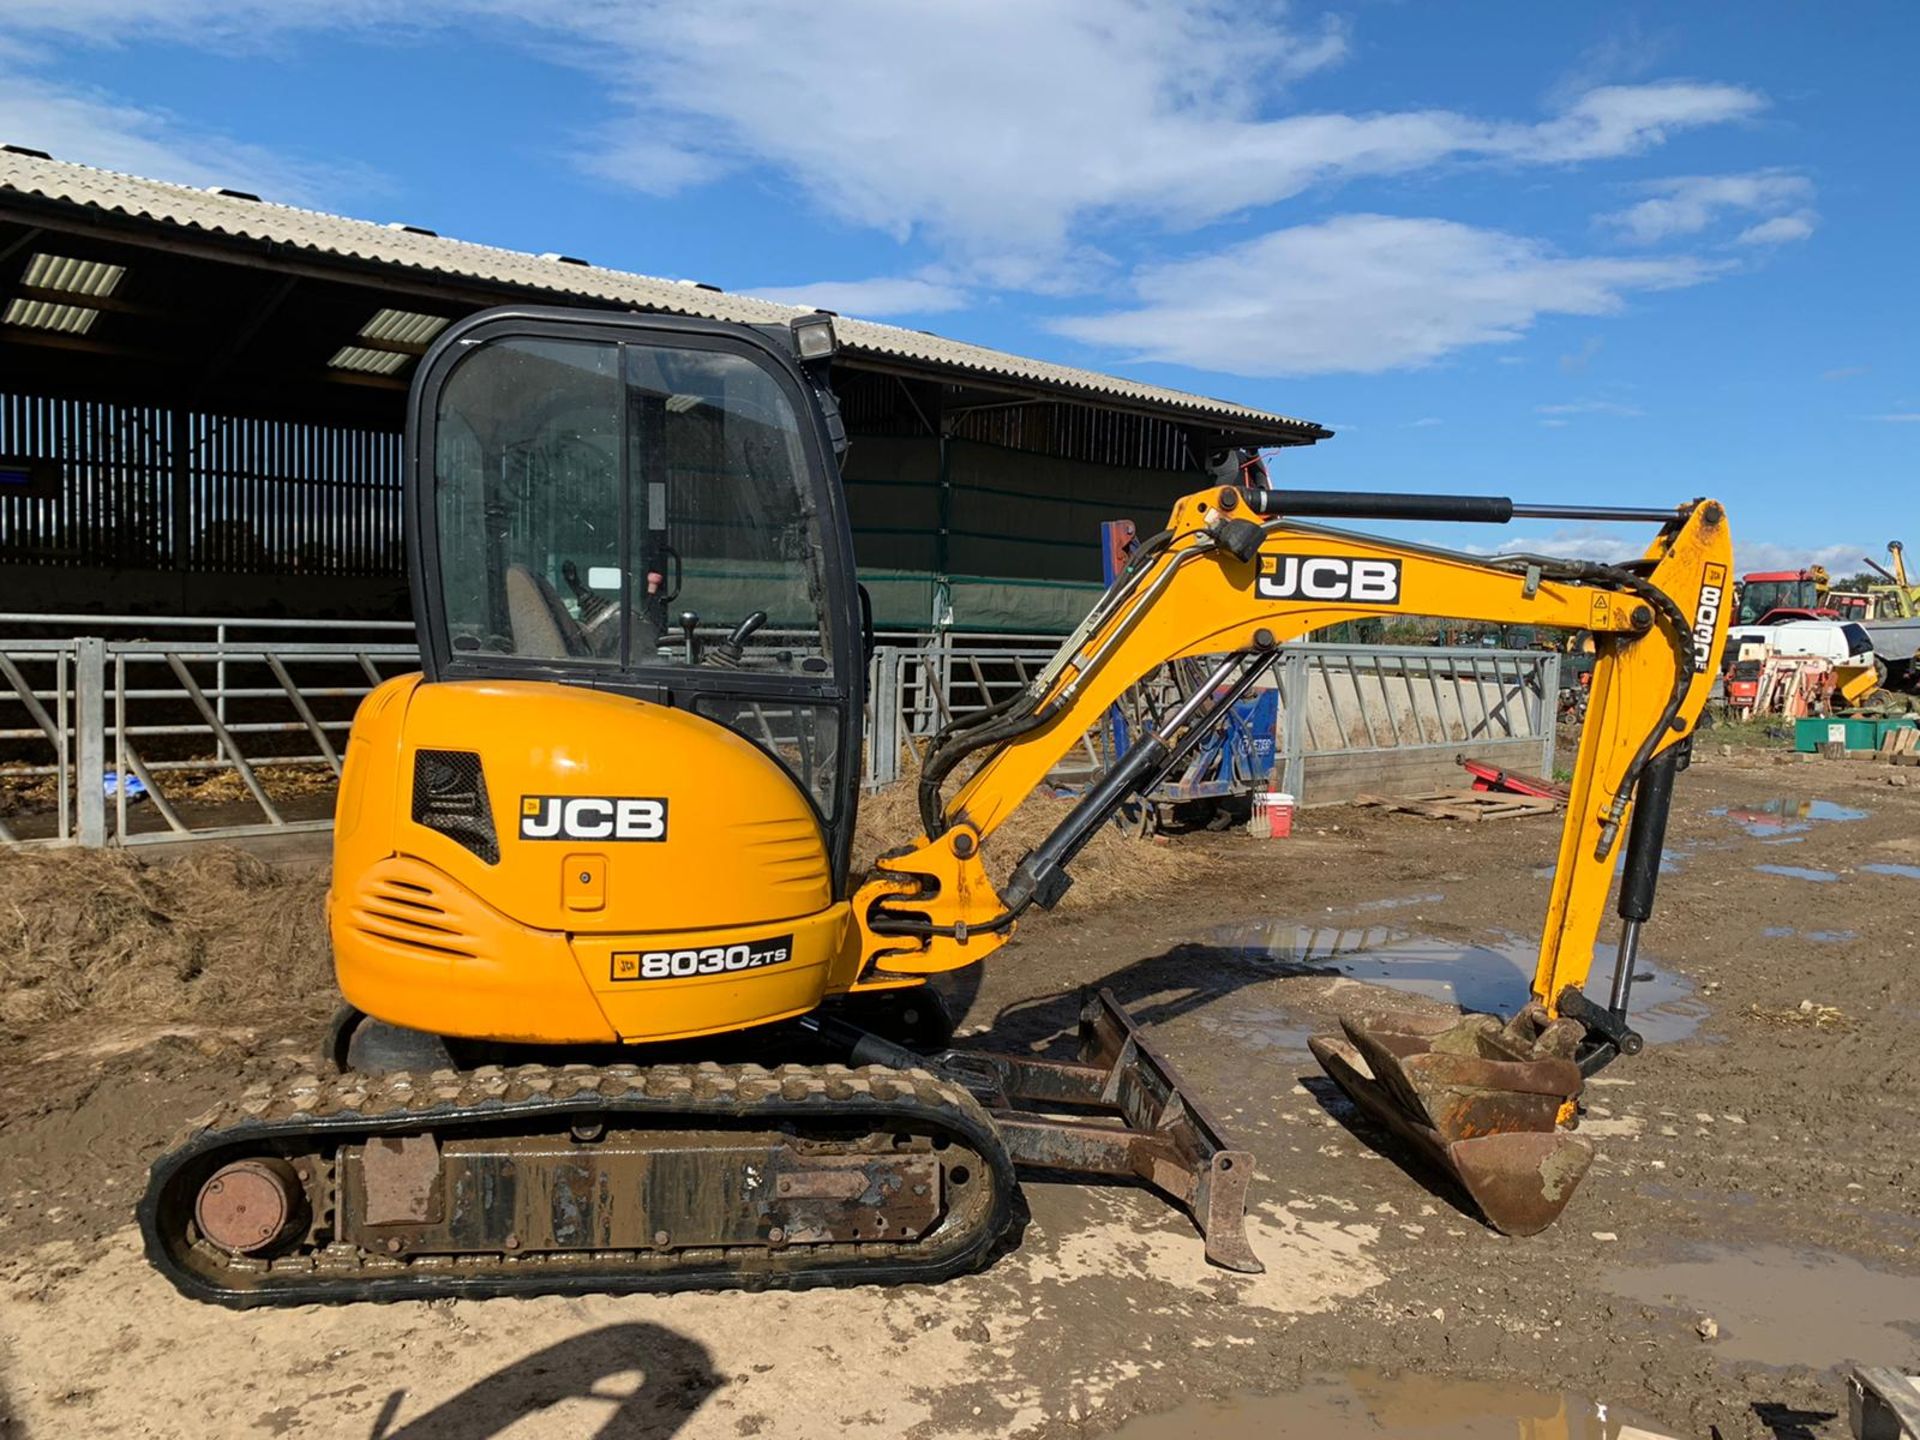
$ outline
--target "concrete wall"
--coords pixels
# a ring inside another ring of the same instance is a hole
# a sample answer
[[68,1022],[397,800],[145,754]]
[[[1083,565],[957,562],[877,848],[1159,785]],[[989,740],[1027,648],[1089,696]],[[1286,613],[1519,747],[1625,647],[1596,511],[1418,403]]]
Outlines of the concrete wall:
[[1405,795],[1433,789],[1462,788],[1468,782],[1456,759],[1463,755],[1549,778],[1556,761],[1558,657],[1539,652],[1397,649],[1315,645],[1285,657],[1275,675],[1283,695],[1280,769],[1283,788],[1294,792],[1302,805],[1342,804],[1361,794]]
[[1459,754],[1525,773],[1544,775],[1549,766],[1548,745],[1541,739],[1463,745],[1458,749],[1429,747],[1344,754],[1306,755],[1304,806],[1340,805],[1367,793],[1399,797],[1430,790],[1466,788],[1467,776],[1455,760]]

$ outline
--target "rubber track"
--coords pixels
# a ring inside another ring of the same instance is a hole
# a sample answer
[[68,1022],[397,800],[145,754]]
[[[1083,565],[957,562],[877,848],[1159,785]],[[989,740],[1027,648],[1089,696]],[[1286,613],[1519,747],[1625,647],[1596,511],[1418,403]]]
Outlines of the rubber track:
[[[149,1260],[188,1298],[234,1307],[418,1299],[936,1282],[981,1266],[1012,1223],[1017,1182],[1012,1164],[985,1110],[966,1090],[922,1071],[794,1065],[702,1065],[485,1067],[469,1072],[301,1077],[277,1086],[259,1087],[199,1118],[154,1165],[137,1214]],[[431,1132],[446,1140],[471,1125],[549,1133],[583,1114],[618,1121],[716,1121],[897,1130],[909,1121],[973,1149],[992,1172],[992,1196],[977,1234],[943,1253],[915,1257],[910,1242],[852,1242],[788,1248],[778,1267],[767,1267],[765,1246],[681,1251],[687,1263],[667,1270],[647,1251],[649,1265],[505,1255],[484,1261],[490,1270],[427,1256],[407,1262],[355,1251],[342,1263],[331,1246],[304,1262],[229,1262],[234,1281],[223,1285],[185,1263],[193,1192],[170,1195],[170,1186],[193,1187],[222,1160],[268,1152],[328,1151],[378,1134]]]

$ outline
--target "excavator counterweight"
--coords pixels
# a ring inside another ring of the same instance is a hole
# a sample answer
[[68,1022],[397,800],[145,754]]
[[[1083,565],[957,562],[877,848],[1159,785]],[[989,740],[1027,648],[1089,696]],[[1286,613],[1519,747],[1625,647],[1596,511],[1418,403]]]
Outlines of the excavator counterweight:
[[[1706,499],[1663,510],[1519,505],[1500,497],[1314,493],[1265,489],[1259,469],[1183,497],[1033,681],[998,705],[950,720],[924,758],[918,827],[863,877],[851,866],[867,653],[839,459],[847,444],[829,382],[831,317],[799,316],[790,331],[601,312],[503,309],[451,325],[418,367],[409,407],[406,499],[422,672],[381,685],[355,718],[338,805],[329,922],[344,1012],[328,1050],[332,1068],[204,1116],[154,1167],[140,1214],[149,1257],[189,1296],[237,1306],[406,1297],[934,1280],[983,1264],[1012,1231],[1019,1167],[1139,1180],[1191,1215],[1216,1264],[1257,1271],[1242,1221],[1252,1162],[1108,992],[1084,996],[1077,1061],[951,1050],[930,977],[976,964],[1008,943],[1028,909],[1057,905],[1090,836],[1178,764],[1267,675],[1286,643],[1343,620],[1399,614],[1566,628],[1594,636],[1596,664],[1529,1004],[1514,1018],[1357,1014],[1313,1050],[1358,1105],[1455,1178],[1497,1228],[1531,1234],[1559,1214],[1593,1154],[1570,1130],[1584,1076],[1639,1047],[1629,1001],[1641,927],[1650,917],[1668,803],[1727,630],[1731,552],[1724,512]],[[998,885],[982,863],[1008,817],[1121,695],[1165,662],[1204,657],[1213,676],[1114,764]],[[1326,526],[1327,519],[1501,522],[1532,517],[1651,523],[1645,554],[1626,565],[1460,553]],[[1621,866],[1619,965],[1604,1001],[1584,990],[1617,864]]]

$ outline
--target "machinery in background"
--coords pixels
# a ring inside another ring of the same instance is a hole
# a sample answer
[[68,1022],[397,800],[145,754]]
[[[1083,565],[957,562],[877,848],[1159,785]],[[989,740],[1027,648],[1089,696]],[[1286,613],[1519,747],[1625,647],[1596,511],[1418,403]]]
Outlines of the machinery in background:
[[1886,584],[1869,586],[1868,592],[1873,604],[1872,618],[1890,620],[1920,618],[1920,586],[1910,581],[1904,560],[1904,545],[1898,540],[1888,542],[1887,549],[1891,569],[1869,557],[1863,557],[1864,563],[1885,580]]
[[1768,618],[1779,611],[1795,612],[1791,618],[1835,618],[1819,613],[1831,578],[1825,567],[1813,566],[1801,570],[1787,571],[1753,572],[1740,577],[1735,623],[1741,625],[1771,623]]
[[1890,568],[1866,557],[1864,562],[1888,583],[1869,587],[1876,614],[1865,623],[1877,653],[1888,667],[1890,688],[1920,692],[1920,664],[1915,663],[1920,647],[1920,586],[1910,579],[1904,560],[1904,548],[1900,541],[1890,541],[1887,546]]
[[[1132,828],[1145,836],[1177,823],[1203,823],[1214,829],[1255,806],[1255,798],[1272,790],[1278,782],[1279,689],[1265,676],[1249,694],[1237,700],[1179,766],[1127,804],[1123,813]],[[1106,717],[1107,752],[1116,763],[1137,742],[1150,737],[1166,717],[1191,701],[1197,688],[1207,683],[1212,668],[1197,659],[1164,664],[1117,701]],[[1102,582],[1110,586],[1124,575],[1136,552],[1140,538],[1133,520],[1114,520],[1101,523]],[[1224,472],[1231,478],[1251,475],[1258,483],[1248,488],[1265,488],[1265,469],[1244,465]]]
[[1873,639],[1864,626],[1854,622],[1797,619],[1765,626],[1738,626],[1731,630],[1725,654],[1724,696],[1726,705],[1742,720],[1757,715],[1777,715],[1791,719],[1821,716],[1865,706],[1887,683],[1890,669],[1876,656]]
[[1735,623],[1742,625],[1772,625],[1794,620],[1816,620],[1864,619],[1869,606],[1865,595],[1855,592],[1835,592],[1831,587],[1831,576],[1825,568],[1816,564],[1797,571],[1752,572],[1741,578],[1738,589],[1738,605]]

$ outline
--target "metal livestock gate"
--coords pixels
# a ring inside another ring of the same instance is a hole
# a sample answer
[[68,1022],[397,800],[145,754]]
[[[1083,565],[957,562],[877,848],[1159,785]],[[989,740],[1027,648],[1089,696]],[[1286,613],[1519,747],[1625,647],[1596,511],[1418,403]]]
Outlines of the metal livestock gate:
[[[375,684],[417,665],[410,625],[320,622],[0,615],[0,627],[65,620],[104,633],[48,639],[0,639],[0,843],[97,847],[323,830],[331,824],[333,786],[354,707]],[[1460,751],[1546,774],[1553,770],[1559,656],[1543,652],[1298,644],[1287,646],[1273,678],[1280,700],[1276,783],[1306,804],[1338,802],[1363,789],[1431,785]],[[884,635],[870,666],[864,783],[872,789],[898,781],[945,718],[999,700],[1030,680],[1054,649],[1049,637]],[[1084,778],[1109,759],[1103,725],[1080,737],[1055,776],[1065,784]]]

